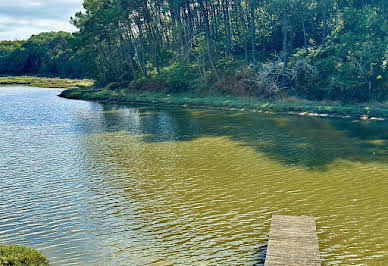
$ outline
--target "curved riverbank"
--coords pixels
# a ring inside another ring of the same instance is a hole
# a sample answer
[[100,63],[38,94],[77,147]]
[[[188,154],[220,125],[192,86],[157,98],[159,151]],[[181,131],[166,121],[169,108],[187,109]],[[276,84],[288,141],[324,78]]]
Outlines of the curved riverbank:
[[179,93],[171,94],[160,92],[153,92],[149,91],[141,92],[129,92],[125,90],[112,90],[89,88],[72,88],[63,91],[59,96],[65,98],[72,99],[98,101],[117,103],[131,103],[146,104],[169,105],[189,107],[237,109],[262,112],[285,113],[297,115],[304,115],[328,117],[358,118],[362,119],[381,120],[388,118],[388,106],[385,104],[376,105],[378,104],[342,105],[336,105],[317,102],[312,102],[293,99],[269,102],[264,100],[251,97],[242,97],[224,96],[202,95],[187,93]]

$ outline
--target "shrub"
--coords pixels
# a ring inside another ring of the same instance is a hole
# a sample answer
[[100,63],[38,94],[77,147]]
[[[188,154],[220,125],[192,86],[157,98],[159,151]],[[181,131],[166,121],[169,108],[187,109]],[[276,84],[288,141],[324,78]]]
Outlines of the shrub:
[[190,90],[193,86],[193,82],[199,78],[198,75],[194,69],[188,65],[181,63],[175,63],[170,66],[162,68],[158,77],[161,80],[165,83],[170,92],[174,92],[185,91]]
[[12,244],[10,245],[0,245],[0,265],[10,266],[16,265],[14,266],[21,265],[48,265],[48,260],[44,255],[37,251],[33,249],[24,246]]
[[164,81],[158,78],[152,78],[148,77],[148,78],[143,77],[133,81],[129,84],[129,89],[132,89],[136,91],[150,91],[148,90],[155,91],[163,91],[163,92],[167,91],[166,85]]

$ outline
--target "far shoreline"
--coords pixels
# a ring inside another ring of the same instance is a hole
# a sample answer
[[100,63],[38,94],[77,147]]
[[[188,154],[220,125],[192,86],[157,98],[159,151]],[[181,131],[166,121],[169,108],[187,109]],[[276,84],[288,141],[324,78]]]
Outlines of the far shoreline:
[[65,89],[77,87],[82,87],[91,86],[95,83],[92,80],[84,79],[57,78],[34,76],[0,76],[0,86],[24,85],[26,86],[46,88],[61,88]]

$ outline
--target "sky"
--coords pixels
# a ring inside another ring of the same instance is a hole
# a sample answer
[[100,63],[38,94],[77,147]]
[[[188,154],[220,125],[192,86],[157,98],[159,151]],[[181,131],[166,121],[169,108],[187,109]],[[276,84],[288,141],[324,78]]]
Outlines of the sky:
[[0,0],[0,40],[17,40],[26,39],[33,35],[41,32],[54,31],[75,31],[76,29],[69,21],[71,16],[72,16],[78,11],[82,11],[82,4],[83,0]]

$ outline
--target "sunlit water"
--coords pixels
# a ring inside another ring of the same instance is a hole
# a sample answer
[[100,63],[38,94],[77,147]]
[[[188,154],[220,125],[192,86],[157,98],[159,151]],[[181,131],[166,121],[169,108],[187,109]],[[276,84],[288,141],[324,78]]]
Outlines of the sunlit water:
[[261,262],[270,224],[272,214],[307,215],[316,217],[321,257],[325,265],[336,264],[388,265],[388,123],[383,121],[359,121],[275,115],[246,112],[231,112],[149,107],[119,106],[62,99],[56,96],[60,90],[17,87],[0,87],[0,244],[19,243],[39,249],[49,258],[52,264],[155,265],[221,264],[225,265],[257,264]]

